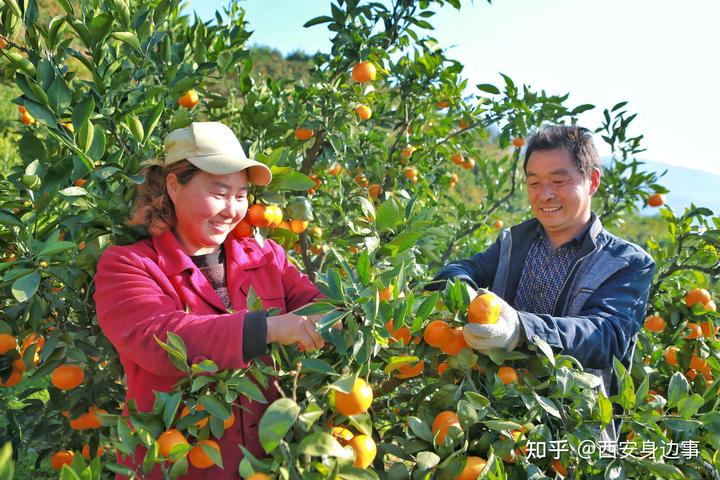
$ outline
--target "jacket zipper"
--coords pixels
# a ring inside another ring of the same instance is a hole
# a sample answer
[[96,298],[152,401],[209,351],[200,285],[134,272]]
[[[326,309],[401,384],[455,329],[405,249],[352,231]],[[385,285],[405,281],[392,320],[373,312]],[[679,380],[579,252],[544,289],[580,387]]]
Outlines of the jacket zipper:
[[506,298],[508,293],[507,288],[508,279],[509,275],[509,268],[511,263],[512,241],[512,235],[510,229],[508,232],[509,242],[510,242],[507,259],[507,265],[506,267],[503,291],[503,297]]
[[[597,251],[597,245],[595,242],[593,250],[576,261],[571,270],[567,276],[560,291],[561,294],[566,287],[567,283],[572,276],[577,266],[586,258]],[[557,302],[561,295],[557,296],[552,309],[553,314],[554,316],[556,312]],[[568,295],[569,297],[569,292]]]

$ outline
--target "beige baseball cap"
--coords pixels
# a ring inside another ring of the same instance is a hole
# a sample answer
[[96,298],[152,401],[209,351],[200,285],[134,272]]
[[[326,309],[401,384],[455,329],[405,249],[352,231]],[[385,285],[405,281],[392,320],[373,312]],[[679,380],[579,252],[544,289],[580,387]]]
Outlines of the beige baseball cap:
[[267,166],[259,162],[248,158],[233,131],[225,125],[219,122],[193,122],[189,126],[172,131],[164,139],[165,160],[164,165],[166,166],[185,159],[203,171],[216,175],[224,175],[238,172],[247,169],[250,183],[262,186],[267,185],[272,179],[271,171]]

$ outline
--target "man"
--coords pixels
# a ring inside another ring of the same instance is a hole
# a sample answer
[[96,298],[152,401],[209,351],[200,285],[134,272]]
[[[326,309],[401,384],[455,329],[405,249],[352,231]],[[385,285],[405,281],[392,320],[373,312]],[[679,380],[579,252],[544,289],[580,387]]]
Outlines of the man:
[[[589,371],[602,378],[601,388],[606,395],[617,393],[617,383],[613,373],[613,357],[617,357],[626,367],[630,365],[636,334],[642,326],[654,264],[652,258],[638,246],[610,234],[591,210],[591,199],[600,184],[601,172],[600,160],[589,130],[574,126],[547,126],[538,131],[528,142],[524,164],[529,202],[535,218],[505,230],[490,248],[468,259],[450,263],[439,271],[434,280],[459,279],[467,284],[473,297],[479,288],[488,287],[502,299],[501,318],[493,325],[467,324],[462,331],[467,342],[474,349],[485,352],[492,348],[517,349],[536,337],[544,340],[557,352],[573,356]],[[611,425],[602,437],[616,437],[619,424]],[[444,282],[437,282],[430,288],[441,289]]]

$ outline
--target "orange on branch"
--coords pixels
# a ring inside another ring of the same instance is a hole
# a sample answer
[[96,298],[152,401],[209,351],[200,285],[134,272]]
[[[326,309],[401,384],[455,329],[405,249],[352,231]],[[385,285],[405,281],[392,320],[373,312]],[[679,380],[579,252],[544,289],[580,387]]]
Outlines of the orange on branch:
[[498,370],[497,374],[501,381],[506,385],[518,382],[518,376],[517,372],[514,368],[507,366],[501,366]]
[[356,435],[348,443],[352,448],[355,453],[355,461],[353,465],[354,467],[364,469],[368,467],[373,461],[377,454],[377,448],[373,439],[366,435]]
[[453,328],[451,340],[441,348],[441,351],[449,355],[454,356],[458,354],[461,350],[468,347],[463,335],[461,326],[456,328],[454,330]]
[[370,82],[375,80],[377,71],[375,66],[371,62],[363,61],[355,64],[352,70],[352,76],[353,80],[359,83],[363,83]]
[[494,293],[490,292],[479,295],[473,299],[468,307],[467,318],[468,316],[468,322],[482,324],[496,324],[500,316],[501,307],[501,303],[498,297]]
[[682,338],[687,339],[696,339],[702,337],[702,329],[700,325],[696,323],[692,322],[687,322],[686,328],[690,331]]
[[185,108],[190,109],[196,106],[199,102],[199,97],[198,93],[194,89],[190,89],[183,94],[178,100],[179,105]]
[[[81,452],[84,459],[89,460],[91,459],[90,452],[90,448],[88,444],[85,444],[82,448]],[[104,453],[104,449],[102,446],[98,446],[97,450],[96,451],[95,457],[101,457]]]
[[665,204],[665,198],[663,194],[657,193],[648,197],[647,204],[648,202],[648,206],[653,207],[659,207]]
[[437,320],[430,322],[423,332],[423,337],[426,343],[437,348],[441,348],[448,344],[453,339],[453,330],[451,326],[442,320]]
[[[203,428],[209,422],[209,416],[199,420],[194,424],[199,428]],[[190,414],[190,410],[187,405],[183,407],[180,416],[180,420],[189,414]],[[204,411],[206,409],[201,404],[197,404],[195,408],[196,412],[200,411]]]
[[315,132],[313,130],[302,127],[297,127],[294,131],[295,138],[300,141],[305,141],[315,136]]
[[464,156],[460,153],[456,153],[451,156],[451,160],[454,164],[459,165],[463,165],[465,161],[465,160]]
[[342,166],[337,162],[335,162],[327,171],[328,175],[335,176],[339,175],[342,171]]
[[51,375],[51,381],[52,385],[61,390],[69,390],[77,387],[84,381],[84,372],[82,368],[76,365],[61,365],[54,370]]
[[521,137],[515,137],[512,142],[515,147],[518,148],[522,148],[525,144],[525,140]]
[[190,462],[195,468],[204,469],[214,466],[216,464],[209,455],[205,451],[201,445],[204,445],[214,449],[220,454],[220,447],[216,441],[208,439],[206,440],[200,440],[197,445],[191,448],[188,454],[188,458]]
[[189,444],[185,436],[177,429],[169,429],[160,435],[157,440],[159,447],[159,452],[160,456],[167,458],[170,456],[170,452],[173,447],[177,445],[189,445]]
[[393,296],[394,289],[394,285],[391,284],[389,287],[384,288],[379,291],[379,297],[380,301],[388,301],[392,300]]
[[378,198],[382,190],[380,185],[378,184],[371,184],[368,188],[368,193],[371,198],[376,199]]
[[51,457],[50,461],[52,468],[56,470],[59,470],[65,465],[71,466],[73,461],[74,456],[74,452],[68,450],[64,450],[55,452]]
[[373,399],[373,392],[371,387],[361,378],[357,378],[350,393],[346,393],[338,391],[335,392],[335,406],[338,412],[346,416],[358,415],[367,411],[371,404]]
[[685,298],[685,302],[688,307],[692,308],[695,304],[700,303],[704,305],[708,302],[712,300],[710,293],[705,289],[700,288],[696,288],[691,290],[686,294]]
[[678,362],[677,358],[678,348],[676,347],[669,347],[664,351],[663,355],[667,363],[672,366],[677,366]]
[[713,311],[713,312],[717,311],[717,308],[715,303],[712,299],[704,304],[704,309],[707,311]]
[[417,377],[423,373],[425,364],[424,361],[420,360],[414,365],[408,364],[401,366],[398,370],[399,373],[395,376],[400,379],[407,379]]
[[273,216],[267,212],[267,207],[262,204],[255,204],[249,207],[246,217],[247,221],[253,226],[262,227],[266,227],[270,225],[273,219]]
[[467,460],[464,468],[460,474],[457,478],[457,480],[476,480],[482,473],[485,468],[487,462],[480,457],[474,456],[468,456]]
[[372,110],[369,106],[365,105],[360,105],[354,109],[354,111],[360,119],[361,120],[367,120],[372,117]]
[[290,230],[297,234],[299,234],[303,232],[308,228],[309,222],[304,220],[298,220],[294,219],[290,221]]
[[235,227],[234,232],[235,236],[240,238],[251,237],[253,234],[252,224],[247,220],[247,216]]
[[5,355],[11,350],[17,349],[17,339],[12,335],[5,333],[0,334],[0,355]]
[[661,317],[656,315],[652,315],[647,317],[644,323],[644,327],[648,330],[652,332],[657,333],[662,332],[665,328],[666,324],[665,320]]

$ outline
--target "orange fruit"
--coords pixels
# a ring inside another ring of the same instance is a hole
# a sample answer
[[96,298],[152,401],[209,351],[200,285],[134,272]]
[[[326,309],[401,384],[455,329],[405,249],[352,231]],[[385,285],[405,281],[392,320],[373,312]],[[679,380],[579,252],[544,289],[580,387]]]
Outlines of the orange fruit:
[[486,465],[486,461],[480,457],[474,456],[468,456],[467,460],[464,468],[460,474],[457,478],[457,480],[476,480],[484,470]]
[[[194,424],[199,428],[203,428],[209,422],[209,417],[205,417]],[[184,406],[182,410],[180,415],[180,419],[181,419],[190,414],[190,410],[188,406]],[[196,412],[199,411],[204,411],[205,409],[201,404],[197,404],[195,408]]]
[[409,345],[411,338],[411,332],[409,328],[404,326],[398,329],[394,329],[393,321],[391,320],[387,322],[386,326],[393,339],[392,343],[400,341],[405,345]]
[[402,379],[407,379],[416,377],[422,374],[424,370],[425,362],[421,360],[414,365],[408,364],[401,366],[398,370],[397,378]]
[[235,417],[234,412],[231,412],[231,414],[228,418],[223,421],[223,426],[225,430],[226,430],[234,425],[235,421]]
[[462,333],[462,329],[463,328],[459,327],[454,329],[453,328],[451,340],[445,345],[441,347],[441,351],[447,354],[452,356],[457,355],[460,351],[468,346],[466,342]]
[[376,67],[372,63],[365,61],[355,64],[352,70],[352,76],[353,80],[359,83],[364,83],[369,82],[375,80],[376,76]]
[[501,220],[499,219],[494,222],[493,227],[497,230],[499,230],[503,228],[504,224],[505,223]]
[[0,49],[4,49],[7,45],[7,43],[6,39],[1,36],[0,37]]
[[463,164],[462,163],[462,168],[468,170],[470,170],[474,168],[476,163],[474,159],[472,158],[467,158]]
[[[81,452],[84,459],[89,460],[90,460],[90,448],[88,444],[85,444],[83,447]],[[104,453],[104,449],[102,446],[98,446],[95,456],[96,457],[101,457]]]
[[456,423],[459,424],[459,418],[455,412],[451,411],[442,411],[434,417],[433,423],[431,429],[434,435],[437,431],[441,428],[446,425],[452,424]]
[[687,322],[686,328],[690,331],[682,338],[687,339],[696,339],[702,337],[702,330],[701,326],[697,324],[692,322]]
[[410,180],[417,177],[418,173],[416,168],[414,167],[409,167],[404,170],[404,171],[406,178]]
[[524,146],[525,144],[525,140],[521,137],[516,137],[512,140],[512,144],[517,148],[520,148]]
[[361,378],[357,378],[350,393],[346,393],[338,391],[335,392],[335,405],[338,412],[346,416],[358,415],[367,411],[371,404],[373,399],[373,392],[371,387]]
[[438,102],[437,101],[437,106],[440,110],[441,109],[449,108],[450,104],[447,100],[442,100]]
[[178,104],[183,107],[189,109],[195,107],[199,102],[199,98],[198,93],[194,89],[190,89],[183,94],[178,100]]
[[354,110],[358,117],[362,120],[368,120],[372,115],[372,110],[369,106],[365,105],[359,105],[359,106],[354,109]]
[[469,126],[469,124],[463,119],[462,118],[459,122],[459,125],[460,129],[467,129]]
[[713,312],[717,311],[717,308],[715,303],[712,299],[704,304],[704,309],[707,311],[713,311]]
[[281,208],[276,205],[267,205],[265,212],[265,217],[269,222],[269,226],[279,226],[283,219],[283,212]]
[[[527,454],[528,447],[524,447],[518,448],[513,451],[508,452],[507,454],[503,456],[503,460],[507,463],[514,463],[517,461],[517,457],[522,454]],[[511,430],[511,434],[515,443],[516,444],[520,442],[520,437],[522,436],[522,432],[518,430]],[[504,435],[500,435],[501,440],[509,438]]]
[[60,124],[71,133],[75,133],[74,126],[71,122],[64,122]]
[[26,112],[21,115],[21,122],[25,125],[30,125],[34,123],[35,123],[35,118],[29,113]]
[[82,178],[79,178],[74,181],[74,185],[78,187],[83,187],[86,182],[86,180]]
[[301,127],[297,127],[294,131],[295,138],[299,140],[300,141],[304,141],[308,140],[313,137],[314,137],[315,133],[313,130]]
[[459,165],[463,165],[465,161],[464,156],[460,153],[456,153],[451,156],[451,160],[454,164]]
[[563,477],[567,476],[567,470],[562,464],[559,459],[554,459],[551,464],[552,469],[557,473]]
[[689,363],[690,368],[701,372],[705,372],[709,366],[706,360],[700,357],[694,352]]
[[507,366],[501,366],[498,370],[497,375],[505,385],[512,383],[516,383],[518,380],[518,375],[515,369],[511,367]]
[[661,317],[656,315],[652,315],[647,317],[644,323],[645,328],[652,332],[658,333],[663,331],[666,325],[665,320]]
[[24,338],[21,347],[20,352],[21,356],[24,355],[25,351],[32,346],[35,345],[36,349],[34,357],[34,364],[38,365],[40,358],[40,352],[45,344],[45,338],[41,335],[39,336],[34,333],[31,333]]
[[52,385],[61,390],[69,390],[77,387],[84,381],[84,372],[82,368],[76,365],[61,365],[54,370],[51,375],[51,381]]
[[252,224],[248,220],[246,216],[235,228],[234,231],[235,236],[240,238],[251,237],[253,234]]
[[335,162],[327,171],[328,175],[336,176],[342,172],[342,167],[339,163]]
[[247,480],[271,480],[271,477],[264,473],[258,472],[257,472],[248,477],[247,476]]
[[56,470],[59,470],[65,465],[71,466],[73,461],[74,456],[74,452],[66,450],[64,451],[58,451],[52,454],[50,461],[52,468]]
[[297,234],[304,232],[307,228],[309,224],[309,222],[304,220],[296,220],[294,219],[290,221],[290,230]]
[[394,285],[389,285],[391,286],[381,289],[379,293],[379,297],[380,301],[388,301],[392,300],[394,288]]
[[220,447],[216,441],[208,439],[206,440],[200,440],[197,445],[191,448],[188,454],[189,461],[195,468],[204,469],[211,467],[216,464],[215,463],[202,447],[203,444],[214,449],[220,454]]
[[332,428],[331,434],[338,440],[341,445],[347,445],[348,442],[354,438],[354,434],[349,430],[343,427],[337,426]]
[[351,446],[355,453],[355,461],[353,466],[357,468],[365,469],[372,463],[376,456],[377,452],[377,448],[373,439],[366,435],[356,435],[347,443]]
[[703,334],[703,337],[707,338],[711,338],[715,336],[720,330],[720,326],[715,326],[714,331],[715,332],[711,332],[710,327],[710,325],[708,321],[706,321],[701,324],[701,330]]
[[662,206],[665,202],[664,194],[656,193],[650,196],[649,195],[647,202],[649,207],[658,207]]
[[404,148],[401,152],[402,157],[406,159],[411,157],[414,152],[417,149],[414,147],[409,145]]
[[270,225],[273,218],[273,216],[267,213],[267,206],[260,204],[255,204],[249,207],[246,218],[251,225],[261,227],[266,227]]
[[667,363],[672,366],[677,366],[678,364],[677,356],[678,348],[674,347],[669,347],[664,351],[663,355]]
[[368,193],[371,198],[376,199],[378,198],[382,190],[380,185],[378,184],[373,184],[368,187]]
[[159,454],[163,457],[169,457],[172,448],[177,445],[189,445],[189,444],[185,436],[177,429],[169,429],[161,434],[158,438],[157,441],[159,445]]
[[439,376],[440,376],[447,370],[449,366],[447,361],[445,361],[438,364],[437,371]]
[[11,350],[17,349],[17,339],[12,335],[5,333],[0,334],[0,355],[5,355]]
[[453,329],[445,322],[441,320],[436,320],[431,322],[430,322],[423,332],[423,337],[426,343],[437,348],[441,348],[448,344],[452,340],[453,334]]
[[500,316],[501,304],[497,296],[494,293],[490,292],[478,296],[473,299],[468,307],[467,318],[468,316],[468,322],[482,324],[496,324]]
[[709,292],[706,289],[696,288],[691,290],[686,294],[685,298],[685,302],[688,307],[692,308],[695,304],[700,303],[704,305],[708,302],[712,300]]
[[10,388],[18,384],[21,380],[26,369],[24,362],[20,359],[15,359],[12,363],[11,372],[6,381],[0,380],[0,387]]
[[369,183],[367,179],[363,174],[359,174],[354,179],[357,184],[361,187],[365,188],[369,186]]
[[75,419],[70,419],[70,425],[72,429],[77,430],[85,430],[89,429],[100,428],[102,425],[99,419],[96,415],[96,413],[100,413],[107,414],[108,412],[103,409],[98,409],[94,406],[89,408],[88,412],[85,412]]

